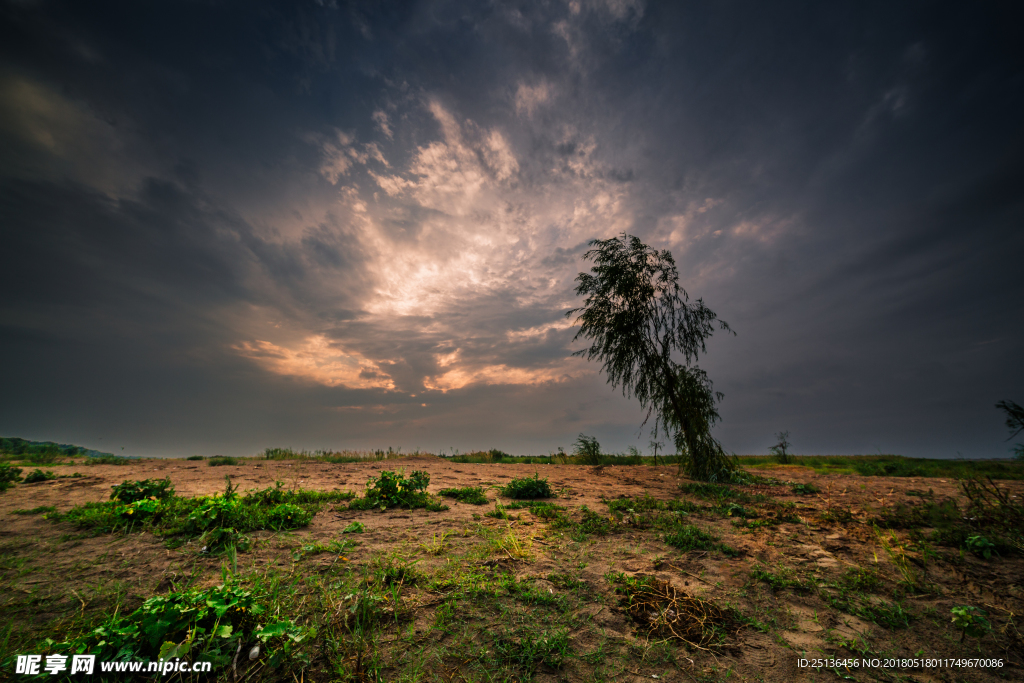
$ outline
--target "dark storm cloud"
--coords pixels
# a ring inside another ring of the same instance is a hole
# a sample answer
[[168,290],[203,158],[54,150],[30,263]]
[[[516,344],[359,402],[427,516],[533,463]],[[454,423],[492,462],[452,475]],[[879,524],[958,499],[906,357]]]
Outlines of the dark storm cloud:
[[1021,286],[1024,68],[1003,10],[930,3],[837,5],[604,1],[537,3],[6,3],[0,36],[0,197],[4,379],[27,390],[4,398],[0,432],[78,442],[121,433],[138,452],[249,452],[271,443],[310,447],[392,445],[547,451],[586,430],[612,449],[635,443],[642,414],[582,361],[568,359],[573,332],[564,317],[587,240],[628,231],[675,254],[686,287],[732,324],[740,336],[715,339],[703,363],[725,395],[719,436],[731,451],[764,451],[774,431],[789,429],[799,452],[897,451],[915,455],[1003,455],[997,400],[1016,397],[1024,379],[1018,358],[1024,320]]

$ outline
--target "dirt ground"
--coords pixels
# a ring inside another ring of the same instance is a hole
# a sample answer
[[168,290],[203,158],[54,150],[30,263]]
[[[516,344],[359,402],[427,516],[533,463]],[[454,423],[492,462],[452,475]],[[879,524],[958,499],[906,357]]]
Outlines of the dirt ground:
[[[459,557],[476,540],[469,528],[510,528],[532,547],[532,560],[506,562],[506,568],[554,593],[549,577],[570,565],[597,597],[583,609],[587,617],[571,635],[577,654],[618,647],[620,667],[591,665],[601,657],[582,657],[557,670],[538,669],[533,680],[706,681],[732,679],[769,682],[854,680],[957,681],[1024,680],[1020,623],[1024,610],[1024,558],[1019,554],[986,560],[956,549],[936,547],[931,555],[909,549],[904,553],[928,589],[904,597],[901,604],[912,617],[910,628],[891,630],[828,606],[817,592],[774,587],[750,575],[757,566],[786,575],[829,581],[852,567],[869,568],[882,578],[886,597],[900,579],[900,568],[886,551],[870,521],[884,508],[921,499],[917,494],[931,490],[935,500],[962,498],[956,481],[931,478],[892,478],[851,475],[822,476],[802,467],[778,467],[764,473],[780,481],[815,484],[821,493],[795,496],[788,484],[738,487],[752,494],[766,494],[789,507],[798,521],[751,529],[738,526],[734,517],[710,513],[693,518],[739,552],[735,557],[708,551],[681,552],[665,544],[654,530],[617,527],[613,533],[576,540],[523,510],[510,522],[481,516],[495,506],[477,506],[446,500],[451,509],[440,513],[421,510],[357,511],[328,508],[317,514],[309,527],[288,533],[258,532],[267,541],[237,558],[239,565],[257,570],[270,567],[318,573],[339,559],[323,556],[297,566],[291,551],[310,540],[330,541],[355,520],[367,528],[344,560],[355,567],[399,546],[411,551],[441,534],[451,533],[449,552],[436,555],[421,553],[419,568],[428,573]],[[127,479],[170,478],[180,496],[209,495],[224,489],[226,474],[242,490],[268,487],[280,480],[289,488],[363,492],[368,477],[384,469],[424,470],[430,474],[429,493],[451,487],[484,486],[491,502],[500,498],[496,487],[536,472],[548,480],[571,515],[583,507],[607,515],[606,501],[626,497],[702,500],[682,492],[675,467],[463,464],[425,456],[352,464],[332,464],[316,461],[246,460],[239,465],[211,467],[204,461],[144,460],[125,466],[63,466],[58,473],[81,472],[84,476],[18,486],[0,495],[0,594],[0,616],[20,629],[45,628],[83,616],[117,596],[135,604],[198,574],[209,583],[220,581],[225,559],[201,554],[191,543],[174,549],[150,534],[94,536],[35,515],[12,515],[13,510],[53,505],[61,512],[86,502],[108,500],[111,487]],[[702,599],[739,610],[767,628],[746,627],[734,633],[725,647],[706,652],[645,637],[614,597],[607,577],[614,572],[656,577]],[[800,667],[797,660],[823,658],[1001,659],[1002,668],[944,664],[906,667]],[[994,630],[984,637],[964,639],[951,622],[950,609],[963,604],[985,609]],[[416,609],[415,632],[426,642],[437,597],[420,587],[408,595]],[[461,680],[472,678],[455,665],[425,668],[422,680]],[[998,482],[1017,496],[1024,496],[1024,482]],[[823,521],[823,512],[849,512],[838,521]],[[891,539],[913,549],[903,531]]]

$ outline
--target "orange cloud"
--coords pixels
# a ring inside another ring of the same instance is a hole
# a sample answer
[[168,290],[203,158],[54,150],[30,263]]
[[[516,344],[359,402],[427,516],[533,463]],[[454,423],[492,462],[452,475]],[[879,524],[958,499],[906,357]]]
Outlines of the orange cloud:
[[240,355],[252,360],[264,368],[277,374],[301,378],[328,386],[344,386],[350,388],[374,388],[395,389],[392,379],[373,362],[356,353],[346,352],[330,342],[322,335],[315,335],[306,338],[305,342],[296,349],[280,346],[267,341],[243,342],[233,347]]

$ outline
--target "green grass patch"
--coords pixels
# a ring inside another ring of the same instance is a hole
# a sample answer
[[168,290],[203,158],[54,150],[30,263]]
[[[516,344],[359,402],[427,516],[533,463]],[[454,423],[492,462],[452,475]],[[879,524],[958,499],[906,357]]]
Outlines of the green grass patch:
[[622,515],[656,511],[688,514],[700,511],[702,507],[684,499],[678,499],[662,500],[651,497],[648,493],[642,497],[613,499],[606,502],[610,512]]
[[40,506],[29,509],[17,509],[10,512],[9,514],[20,515],[38,515],[56,512],[57,508],[54,506]]
[[665,533],[663,539],[665,543],[682,551],[701,550],[718,550],[730,556],[738,555],[738,551],[727,545],[718,542],[718,537],[706,530],[701,529],[693,525],[680,523]]
[[483,513],[485,517],[507,520],[511,517],[506,510],[505,507],[498,502],[496,502],[493,510]]
[[95,465],[129,465],[138,462],[138,459],[112,455],[105,455],[101,456],[96,456],[86,457],[83,463],[90,466]]
[[476,505],[484,505],[489,502],[482,487],[463,487],[461,488],[449,488],[439,491],[440,496],[452,498],[460,502]]
[[302,545],[294,558],[297,561],[307,556],[328,553],[336,555],[342,555],[358,545],[356,541],[349,539],[335,539],[325,543],[319,541],[312,543]]
[[512,629],[506,628],[494,636],[491,648],[495,660],[501,665],[518,675],[513,680],[531,680],[535,671],[542,667],[553,669],[560,669],[572,651],[567,630],[561,629],[550,630],[524,625]]
[[214,456],[209,459],[207,463],[210,466],[235,466],[241,464],[238,458],[226,456]]
[[750,578],[756,582],[762,582],[768,585],[773,592],[789,589],[804,593],[812,591],[815,587],[814,582],[801,579],[791,570],[780,565],[776,571],[772,571],[764,565],[756,565],[750,572]]
[[127,503],[117,498],[120,493],[151,489],[155,484],[160,489],[161,480],[148,480],[141,482],[126,482],[113,488],[112,500],[107,502],[90,502],[73,508],[66,513],[48,515],[50,520],[68,522],[100,533],[122,531],[146,531],[166,537],[198,538],[211,551],[232,546],[242,550],[248,548],[249,540],[244,534],[251,531],[296,529],[307,525],[323,504],[350,498],[350,493],[283,489],[279,481],[276,486],[239,495],[229,480],[225,493],[192,498],[178,497],[163,487],[164,498],[142,498]]
[[[789,456],[789,464],[810,468],[820,474],[859,474],[863,476],[929,477],[956,479],[985,478],[1016,480],[1024,479],[1024,463],[1010,460],[957,460],[914,458],[884,454],[882,455],[846,456]],[[740,456],[737,460],[741,466],[766,469],[780,467],[771,456]]]

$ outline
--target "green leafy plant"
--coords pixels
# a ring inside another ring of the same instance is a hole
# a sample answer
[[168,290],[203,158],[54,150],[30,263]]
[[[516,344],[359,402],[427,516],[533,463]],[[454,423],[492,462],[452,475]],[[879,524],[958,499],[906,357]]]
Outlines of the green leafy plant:
[[383,470],[378,477],[371,477],[368,481],[364,497],[352,500],[349,505],[350,509],[375,509],[386,510],[390,508],[424,508],[434,511],[449,509],[426,493],[431,475],[423,471],[414,471],[407,479],[402,471]]
[[364,525],[358,521],[353,521],[342,530],[342,534],[353,533],[363,533],[365,529]]
[[200,455],[194,455],[186,458],[186,460],[193,461],[200,461],[205,459],[204,456]]
[[232,466],[240,464],[237,458],[225,456],[214,456],[209,459],[207,464],[210,466]]
[[983,610],[972,606],[959,606],[951,608],[952,622],[962,632],[961,643],[968,636],[977,638],[981,638],[992,630],[992,626],[986,617],[987,613]]
[[112,487],[111,500],[118,500],[124,503],[131,503],[145,499],[153,499],[162,500],[174,496],[174,489],[169,478],[164,479],[148,479],[139,481],[125,480],[120,484]]
[[105,619],[95,628],[72,640],[52,644],[51,649],[55,652],[97,655],[100,660],[123,661],[175,657],[193,661],[211,661],[215,667],[229,667],[240,646],[255,639],[276,647],[254,650],[273,669],[287,660],[292,647],[305,639],[311,632],[291,622],[270,618],[260,596],[235,585],[223,584],[212,588],[188,590],[150,598],[138,609],[128,614],[115,614]]
[[267,519],[268,523],[272,529],[277,530],[292,529],[307,526],[313,517],[313,513],[293,504],[287,503],[283,503],[271,509],[267,514]]
[[820,493],[820,488],[810,483],[792,483],[791,488],[792,492],[797,495],[812,495]]
[[5,491],[16,483],[22,479],[21,474],[23,469],[12,466],[8,463],[0,463],[0,492]]
[[996,549],[996,545],[984,536],[980,535],[974,535],[967,538],[964,543],[965,547],[974,554],[987,560],[994,554],[998,555]]
[[535,473],[534,477],[514,478],[499,490],[504,496],[515,499],[527,499],[552,498],[556,496],[551,489],[547,479],[539,479],[539,473]]
[[28,484],[52,480],[54,480],[58,478],[54,472],[50,471],[44,471],[40,469],[36,469],[25,476],[24,483]]

